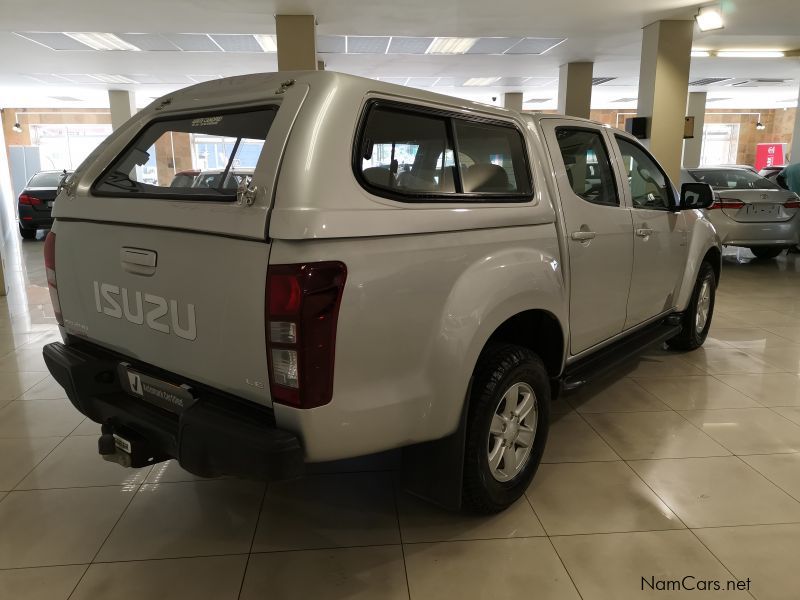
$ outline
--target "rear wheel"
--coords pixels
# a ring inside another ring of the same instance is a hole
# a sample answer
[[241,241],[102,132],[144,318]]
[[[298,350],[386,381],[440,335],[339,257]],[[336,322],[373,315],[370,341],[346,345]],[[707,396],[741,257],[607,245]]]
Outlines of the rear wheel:
[[37,230],[35,229],[26,229],[19,225],[19,229],[21,237],[26,240],[31,240],[36,238]]
[[464,506],[467,510],[484,514],[499,512],[512,504],[525,492],[537,469],[543,453],[549,424],[550,386],[548,375],[539,357],[526,348],[509,344],[493,344],[483,352],[476,368],[471,394],[468,420],[464,472]]
[[783,252],[783,248],[779,248],[767,246],[760,247],[749,247],[750,251],[754,254],[756,258],[761,259],[772,259],[778,256]]
[[682,328],[679,334],[667,341],[668,347],[674,350],[694,350],[703,344],[708,334],[712,318],[715,300],[716,276],[710,263],[705,261],[701,264],[691,300],[683,316]]

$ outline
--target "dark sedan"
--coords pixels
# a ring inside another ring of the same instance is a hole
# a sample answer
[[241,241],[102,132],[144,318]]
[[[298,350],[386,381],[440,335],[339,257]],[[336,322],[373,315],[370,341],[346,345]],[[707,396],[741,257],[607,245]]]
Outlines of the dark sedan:
[[58,187],[63,177],[72,173],[71,172],[61,171],[40,171],[31,177],[18,199],[19,230],[23,239],[35,239],[37,229],[49,229],[52,225],[53,220],[51,215],[51,211],[57,192]]

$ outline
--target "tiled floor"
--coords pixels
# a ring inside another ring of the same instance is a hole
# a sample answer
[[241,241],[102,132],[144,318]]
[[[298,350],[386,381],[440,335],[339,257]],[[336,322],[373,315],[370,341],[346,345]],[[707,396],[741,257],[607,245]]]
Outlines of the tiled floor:
[[705,348],[684,356],[654,350],[616,377],[597,383],[555,406],[551,436],[542,467],[526,496],[505,513],[484,519],[445,513],[400,492],[392,469],[396,459],[355,461],[336,468],[317,468],[307,479],[271,485],[233,480],[199,480],[170,462],[135,471],[105,462],[96,454],[97,426],[80,417],[45,371],[39,348],[57,335],[44,282],[41,241],[12,246],[6,259],[12,292],[0,302],[0,599],[77,600],[159,598],[205,600],[276,598],[374,599],[513,598],[609,600],[694,597],[690,592],[650,591],[646,584],[691,576],[696,581],[750,580],[750,591],[709,592],[709,597],[796,600],[800,595],[800,281],[800,255],[785,256],[776,261],[754,262],[747,251],[727,252],[712,333]]

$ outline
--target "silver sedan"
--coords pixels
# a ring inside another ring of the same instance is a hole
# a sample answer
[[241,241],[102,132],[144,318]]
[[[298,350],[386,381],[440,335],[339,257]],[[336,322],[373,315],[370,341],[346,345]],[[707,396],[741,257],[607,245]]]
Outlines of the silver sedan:
[[698,182],[710,184],[715,192],[715,202],[707,211],[710,220],[716,228],[723,245],[747,247],[759,258],[765,259],[777,257],[784,249],[797,246],[800,241],[800,198],[794,193],[784,189],[749,169],[736,167],[706,167],[694,169],[687,169],[682,172],[682,182]]

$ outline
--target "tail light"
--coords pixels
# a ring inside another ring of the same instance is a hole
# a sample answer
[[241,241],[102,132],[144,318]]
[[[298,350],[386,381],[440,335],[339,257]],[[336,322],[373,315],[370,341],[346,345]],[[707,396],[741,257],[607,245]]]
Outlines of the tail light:
[[800,208],[800,198],[794,197],[789,197],[783,204],[784,208],[791,209],[795,209]]
[[42,200],[36,197],[25,194],[19,195],[19,203],[23,205],[27,205],[38,206],[43,204]]
[[327,404],[332,398],[336,331],[339,309],[346,277],[346,266],[340,262],[321,262],[295,265],[273,265],[268,268],[267,279],[266,334],[271,396],[277,402],[300,408],[311,408]]
[[730,209],[737,210],[742,208],[746,205],[744,202],[736,199],[724,198],[717,198],[714,202],[709,208],[710,210],[719,209]]
[[51,231],[46,235],[44,246],[44,260],[48,285],[51,301],[58,324],[63,326],[63,318],[60,305],[57,286],[56,275],[56,235]]

